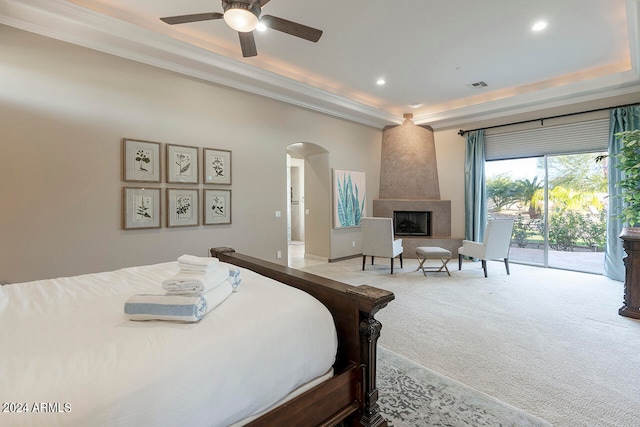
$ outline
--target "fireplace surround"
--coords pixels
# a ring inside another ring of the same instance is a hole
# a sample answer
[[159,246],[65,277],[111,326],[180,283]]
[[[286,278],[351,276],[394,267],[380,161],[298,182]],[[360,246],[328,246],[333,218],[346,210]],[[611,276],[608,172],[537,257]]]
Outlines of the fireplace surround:
[[457,250],[462,244],[462,238],[455,238],[451,236],[451,200],[418,200],[396,199],[375,199],[373,202],[373,216],[378,217],[394,218],[394,212],[430,212],[430,236],[418,235],[400,235],[396,232],[396,236],[403,239],[404,255],[407,259],[416,257],[415,251],[417,247],[440,247],[451,251],[453,257],[457,257]]
[[[439,247],[449,250],[453,256],[457,256],[457,250],[461,245],[463,239],[451,237],[451,227],[452,213],[450,200],[442,200],[440,196],[435,146],[433,131],[429,126],[416,126],[411,120],[411,114],[405,114],[406,121],[400,126],[387,127],[383,130],[379,198],[373,200],[373,216],[378,217],[395,218],[395,228],[404,221],[409,230],[395,229],[396,236],[403,239],[404,255],[408,258],[414,258],[416,247]],[[428,213],[428,225],[422,224],[423,220],[411,217],[399,220],[394,212],[405,212],[412,213],[421,212]],[[421,225],[426,229],[417,232],[412,229]]]
[[415,212],[430,212],[430,237],[451,237],[451,201],[447,200],[418,200],[396,199],[377,199],[373,201],[373,216],[379,217],[394,218],[394,211]]

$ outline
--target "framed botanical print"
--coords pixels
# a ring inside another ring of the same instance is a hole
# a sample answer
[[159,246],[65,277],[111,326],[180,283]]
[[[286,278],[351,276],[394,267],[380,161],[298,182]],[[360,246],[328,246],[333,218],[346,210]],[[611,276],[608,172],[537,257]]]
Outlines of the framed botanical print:
[[161,228],[161,192],[160,188],[143,188],[123,187],[123,229]]
[[160,182],[161,178],[161,164],[160,143],[128,139],[123,139],[123,180],[137,182]]
[[167,227],[191,226],[195,226],[199,225],[199,189],[181,189],[169,188],[167,191]]
[[231,224],[231,190],[204,189],[204,225],[223,224]]
[[227,150],[210,149],[204,148],[204,184],[231,184],[231,151]]
[[199,166],[198,155],[198,148],[194,147],[166,144],[167,153],[166,157],[167,165],[167,183],[190,183],[197,184],[199,181],[198,164]]

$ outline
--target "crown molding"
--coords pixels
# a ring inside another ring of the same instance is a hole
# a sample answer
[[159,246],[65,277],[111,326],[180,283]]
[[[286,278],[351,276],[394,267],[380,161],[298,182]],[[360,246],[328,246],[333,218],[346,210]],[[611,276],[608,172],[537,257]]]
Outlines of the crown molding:
[[[130,23],[94,11],[63,0],[0,0],[0,23],[38,34],[178,73],[205,81],[273,99],[307,109],[380,129],[386,126],[401,124],[403,120],[399,115],[360,103],[274,73],[267,71]],[[640,57],[638,44],[640,15],[640,0],[627,0],[631,71],[582,81],[457,108],[445,105],[433,106],[432,111],[424,113],[416,112],[414,119],[415,124],[426,124],[435,129],[462,126],[466,123],[475,122],[632,93],[640,93]]]
[[599,82],[579,83],[553,88],[519,96],[451,110],[416,116],[413,121],[417,124],[427,124],[436,129],[441,129],[462,126],[472,122],[480,122],[518,114],[524,114],[547,109],[562,107],[594,101],[602,99],[637,94],[638,103],[640,100],[640,79],[634,71],[604,78]]
[[378,128],[402,122],[397,116],[276,74],[252,66],[152,31],[96,12],[62,0],[0,0],[0,23],[45,36],[175,72],[209,82],[266,97],[347,120]]

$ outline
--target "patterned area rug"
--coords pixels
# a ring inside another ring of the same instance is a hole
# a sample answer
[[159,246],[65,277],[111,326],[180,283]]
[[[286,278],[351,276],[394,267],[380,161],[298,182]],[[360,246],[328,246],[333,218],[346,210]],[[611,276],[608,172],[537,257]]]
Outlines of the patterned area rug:
[[413,362],[389,350],[378,346],[377,384],[380,394],[378,402],[382,413],[392,427],[445,426],[453,427],[464,426],[481,426],[546,427],[550,424],[460,383],[439,374]]

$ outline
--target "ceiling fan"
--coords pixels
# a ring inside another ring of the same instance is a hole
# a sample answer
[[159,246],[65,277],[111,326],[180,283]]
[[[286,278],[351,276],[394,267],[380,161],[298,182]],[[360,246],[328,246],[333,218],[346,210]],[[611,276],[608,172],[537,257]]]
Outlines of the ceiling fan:
[[159,18],[164,22],[171,25],[202,21],[223,19],[230,27],[238,32],[243,57],[257,56],[257,51],[253,31],[260,23],[269,28],[313,42],[318,42],[323,32],[317,29],[270,15],[260,16],[262,7],[271,0],[220,0],[224,13],[214,12]]

